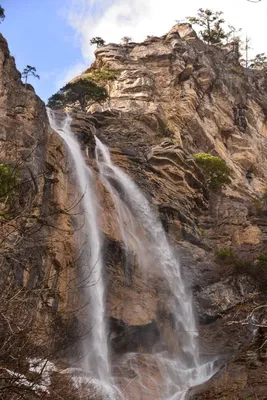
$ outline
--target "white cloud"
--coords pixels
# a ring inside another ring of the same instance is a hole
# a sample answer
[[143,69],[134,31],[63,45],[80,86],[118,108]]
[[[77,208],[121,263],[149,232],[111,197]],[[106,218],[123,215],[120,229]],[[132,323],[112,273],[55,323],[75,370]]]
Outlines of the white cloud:
[[[76,33],[80,44],[82,55],[88,66],[93,59],[93,53],[94,49],[90,44],[90,39],[95,36],[99,36],[108,42],[119,42],[123,36],[130,36],[136,41],[141,41],[148,35],[164,35],[175,24],[175,20],[183,20],[189,15],[194,16],[199,7],[210,8],[224,12],[226,21],[238,28],[243,28],[243,32],[252,38],[252,45],[254,49],[254,53],[267,51],[265,37],[263,30],[265,25],[267,9],[267,1],[263,1],[256,4],[251,3],[245,0],[228,0],[224,1],[210,0],[202,0],[200,5],[199,0],[185,0],[181,1],[177,0],[67,0],[68,6],[66,12],[67,20]],[[76,72],[73,67],[71,72]]]
[[86,69],[88,68],[88,63],[83,62],[79,62],[61,73],[56,82],[56,87],[59,89],[72,79],[80,74]]

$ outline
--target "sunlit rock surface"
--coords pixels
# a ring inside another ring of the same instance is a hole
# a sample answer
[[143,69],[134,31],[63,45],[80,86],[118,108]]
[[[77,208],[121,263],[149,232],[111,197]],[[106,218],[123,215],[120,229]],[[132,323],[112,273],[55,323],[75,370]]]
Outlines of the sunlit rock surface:
[[[131,43],[127,45],[110,44],[96,50],[96,62],[83,75],[108,63],[109,67],[117,71],[117,79],[110,84],[110,105],[88,107],[88,113],[76,112],[73,116],[72,127],[82,145],[90,166],[96,169],[94,158],[94,134],[110,147],[113,161],[132,177],[144,193],[157,213],[182,264],[186,284],[193,289],[199,322],[201,354],[205,357],[214,357],[224,366],[210,382],[191,391],[190,396],[195,399],[236,399],[256,398],[264,400],[266,393],[266,309],[253,310],[266,301],[266,272],[257,270],[257,256],[266,253],[267,227],[267,204],[263,197],[266,192],[267,172],[266,164],[267,152],[267,84],[264,72],[246,70],[240,67],[231,49],[219,49],[202,43],[188,24],[175,25],[163,38],[151,37],[141,44]],[[168,294],[163,282],[155,276],[148,282],[136,266],[134,259],[126,261],[111,199],[98,179],[97,188],[101,206],[102,231],[105,238],[105,249],[107,292],[107,306],[110,319],[110,335],[114,373],[126,399],[159,399],[160,373],[154,355],[166,351],[166,338],[171,337],[170,318],[167,305]],[[41,208],[46,206],[48,199],[62,211],[76,198],[73,187],[67,180],[66,152],[60,140],[48,127],[44,106],[32,91],[25,91],[3,39],[1,39],[1,76],[0,119],[1,161],[14,162],[14,133],[18,144],[18,158],[26,157],[29,168],[37,169],[42,176],[38,185],[37,204],[33,211],[39,217]],[[54,276],[51,271],[63,271],[53,283],[48,279],[53,290],[50,302],[63,309],[70,307],[72,295],[68,283],[75,274],[75,261],[72,257],[71,221],[67,213],[61,212],[52,218],[63,230],[64,240],[57,240],[58,232],[52,225],[46,237],[45,247],[47,251],[41,268],[48,277]],[[233,171],[232,182],[219,194],[209,193],[203,174],[194,161],[192,155],[198,152],[206,152],[222,158]],[[229,262],[217,263],[215,251],[231,247],[240,261],[240,269]]]

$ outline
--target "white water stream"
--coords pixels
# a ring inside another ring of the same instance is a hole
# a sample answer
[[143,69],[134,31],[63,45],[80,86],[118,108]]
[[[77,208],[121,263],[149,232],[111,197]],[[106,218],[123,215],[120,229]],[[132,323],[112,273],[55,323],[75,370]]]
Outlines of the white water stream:
[[[174,320],[175,344],[172,348],[172,354],[160,353],[156,356],[161,365],[164,376],[164,399],[173,400],[182,400],[190,387],[203,383],[214,374],[213,362],[204,363],[200,361],[197,339],[198,333],[193,309],[192,294],[187,290],[181,277],[181,272],[179,262],[169,243],[161,223],[154,214],[148,201],[130,177],[112,162],[108,148],[96,137],[96,158],[101,177],[105,186],[110,193],[117,209],[121,234],[126,252],[135,253],[139,265],[145,276],[154,268],[156,273],[160,275],[167,282],[172,299],[170,307]],[[140,234],[142,229],[144,235]]]
[[[152,272],[161,278],[171,298],[168,307],[173,319],[172,342],[167,351],[153,354],[155,364],[160,365],[162,378],[160,400],[183,400],[189,388],[202,383],[209,379],[215,372],[213,362],[203,363],[199,354],[197,338],[197,329],[193,307],[192,296],[182,280],[179,262],[169,243],[164,230],[160,222],[153,212],[148,201],[130,177],[112,162],[108,148],[102,144],[100,140],[96,138],[96,159],[102,181],[112,198],[116,207],[121,234],[125,250],[130,258],[134,253],[136,262],[143,273],[144,277],[148,279]],[[117,398],[118,390],[114,388],[109,365],[109,356],[107,339],[105,299],[105,285],[103,277],[102,244],[100,228],[97,213],[98,208],[95,196],[93,173],[86,163],[79,144],[71,130],[71,117],[67,115],[64,119],[48,109],[49,122],[51,126],[65,142],[68,152],[71,157],[77,187],[80,197],[82,223],[77,233],[77,246],[79,255],[80,273],[80,287],[84,299],[88,325],[91,329],[90,335],[82,340],[82,350],[83,354],[81,366],[82,370],[93,379],[105,394],[104,398],[113,399]],[[126,262],[126,276],[130,276]],[[127,398],[123,391],[119,398]],[[136,357],[133,352],[130,357]]]
[[51,127],[55,130],[64,141],[72,160],[79,198],[82,208],[82,215],[83,219],[77,231],[76,238],[79,255],[80,288],[83,294],[85,312],[88,316],[87,320],[88,328],[92,331],[82,339],[82,363],[81,367],[87,375],[93,377],[95,384],[99,379],[99,385],[112,399],[112,387],[110,373],[106,327],[105,296],[105,290],[103,276],[102,243],[100,229],[97,214],[97,206],[92,172],[86,164],[79,144],[71,130],[71,118],[68,114],[63,120],[58,117],[49,108],[47,111]]

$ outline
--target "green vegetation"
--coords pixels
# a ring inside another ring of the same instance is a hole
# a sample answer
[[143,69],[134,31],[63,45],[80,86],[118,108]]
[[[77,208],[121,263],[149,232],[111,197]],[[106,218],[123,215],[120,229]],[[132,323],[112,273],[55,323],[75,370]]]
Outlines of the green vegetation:
[[188,21],[193,24],[197,25],[203,28],[200,32],[201,37],[206,43],[214,45],[221,45],[227,43],[235,43],[237,48],[237,52],[239,55],[239,49],[241,42],[240,35],[241,29],[236,29],[233,25],[228,25],[228,30],[226,31],[224,27],[225,20],[222,18],[223,12],[219,11],[215,12],[210,9],[206,9],[200,8],[198,12],[196,17],[187,17]]
[[106,100],[108,96],[108,94],[105,88],[96,84],[96,83],[91,80],[87,78],[81,78],[73,82],[67,84],[55,94],[51,96],[48,100],[48,107],[55,109],[63,108],[64,106],[72,104],[78,102],[82,110],[85,111],[88,103],[92,103],[96,102],[100,103]]
[[4,21],[5,17],[5,12],[4,8],[0,5],[0,23]]
[[218,157],[211,155],[207,153],[198,153],[192,156],[197,164],[203,171],[206,178],[207,184],[210,190],[216,192],[220,190],[227,184],[232,183],[230,178],[231,174],[231,169],[227,165],[225,161]]
[[102,86],[106,86],[107,85],[108,90],[107,95],[110,100],[110,84],[109,86],[110,81],[114,81],[117,77],[117,72],[113,70],[109,69],[109,65],[107,64],[100,68],[92,70],[93,71],[88,70],[89,74],[87,75],[87,79],[89,79],[98,84]]
[[60,91],[51,96],[48,100],[47,106],[52,109],[56,110],[57,109],[63,108],[64,106],[63,92]]
[[[245,41],[242,41],[240,36],[242,29],[237,29],[231,25],[225,26],[225,21],[223,17],[223,12],[209,9],[200,8],[198,11],[196,16],[192,17],[187,17],[188,22],[192,24],[200,27],[200,35],[203,41],[211,45],[221,46],[222,45],[231,44],[232,48],[232,52],[236,55],[236,60],[238,60],[243,67],[255,69],[261,69],[267,66],[267,57],[264,52],[257,54],[253,59],[249,59],[250,38],[246,37]],[[256,3],[262,0],[247,0]],[[243,52],[243,58],[241,57]]]
[[17,174],[13,167],[10,165],[1,163],[0,166],[0,202],[5,202],[7,198],[11,196],[14,192],[15,188],[17,184]]
[[95,37],[90,40],[90,44],[92,45],[96,44],[98,48],[99,47],[103,46],[105,45],[105,41],[100,37]]
[[215,253],[215,259],[218,264],[223,265],[227,265],[231,266],[239,264],[238,263],[238,261],[232,249],[230,248],[221,248],[223,249],[218,249]]
[[29,65],[27,65],[24,69],[22,73],[22,78],[26,79],[25,80],[25,85],[27,85],[28,77],[31,76],[36,77],[34,78],[40,79],[40,77],[36,72],[36,68]]
[[224,248],[216,251],[216,258],[223,261],[226,261],[233,258],[233,250],[230,248]]
[[104,65],[102,68],[93,70],[91,73],[89,69],[88,79],[89,79],[98,84],[104,85],[108,83],[110,81],[115,80],[117,76],[117,72],[113,70],[109,69],[109,67],[108,65]]
[[218,45],[222,44],[224,39],[226,39],[227,35],[222,26],[223,26],[225,20],[221,17],[223,13],[221,12],[213,12],[213,10],[200,8],[198,12],[196,17],[186,17],[191,24],[195,24],[203,28],[200,32],[202,39],[209,44]]

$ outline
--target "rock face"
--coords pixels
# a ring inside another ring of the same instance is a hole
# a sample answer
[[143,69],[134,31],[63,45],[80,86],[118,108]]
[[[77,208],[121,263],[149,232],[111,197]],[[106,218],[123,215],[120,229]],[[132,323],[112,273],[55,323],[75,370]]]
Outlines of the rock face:
[[[0,171],[1,175],[0,182],[1,191],[0,210],[0,234],[1,240],[0,253],[1,275],[0,279],[1,289],[0,301],[1,315],[0,323],[1,351],[1,396],[9,398],[2,386],[2,375],[7,367],[23,374],[29,357],[34,356],[39,348],[43,357],[53,353],[55,344],[59,337],[54,324],[55,310],[62,314],[57,321],[64,320],[64,310],[71,307],[73,297],[74,281],[76,275],[74,265],[75,256],[73,252],[72,239],[73,233],[68,208],[69,204],[66,154],[61,142],[55,133],[50,129],[44,104],[35,94],[33,88],[22,85],[20,73],[16,70],[14,58],[10,56],[5,39],[0,34]],[[6,166],[12,171],[9,190],[4,194],[5,182],[3,172]],[[12,341],[12,348],[7,344]],[[25,341],[21,348],[21,340]]]
[[[18,206],[21,212],[21,218],[18,218],[16,224],[11,224],[14,229],[9,237],[10,220],[2,220],[4,241],[16,254],[16,259],[21,257],[25,266],[29,263],[29,270],[19,272],[25,283],[29,288],[39,284],[49,290],[54,288],[49,295],[55,297],[59,296],[60,301],[54,298],[53,302],[66,306],[68,293],[63,283],[64,279],[62,275],[66,274],[66,278],[70,271],[66,266],[71,259],[72,250],[68,239],[72,236],[72,230],[69,218],[66,211],[68,206],[68,186],[66,154],[60,140],[50,127],[48,121],[44,104],[35,94],[33,90],[21,83],[20,74],[16,69],[14,60],[9,54],[6,41],[0,35],[0,47],[1,89],[0,106],[1,130],[0,137],[1,145],[0,162],[11,165],[17,171],[21,192],[17,194]],[[60,227],[60,232],[53,228]],[[59,275],[63,278],[60,283]],[[42,252],[46,257],[40,256]]]
[[[215,356],[225,366],[208,384],[191,392],[190,397],[197,399],[234,399],[256,398],[264,400],[266,393],[266,325],[264,321],[267,279],[264,259],[266,251],[267,219],[266,185],[267,129],[266,116],[267,90],[265,73],[249,71],[240,67],[231,49],[221,49],[205,45],[187,23],[174,26],[168,34],[160,38],[152,37],[140,44],[132,43],[125,45],[110,44],[96,50],[96,62],[82,76],[107,64],[113,70],[117,71],[117,78],[110,86],[110,102],[104,106],[104,112],[92,107],[88,113],[76,112],[73,116],[72,127],[88,157],[88,163],[95,169],[93,135],[97,135],[110,148],[113,161],[130,175],[149,199],[154,210],[159,216],[172,244],[181,260],[187,285],[193,289],[200,326],[200,343],[202,356]],[[1,125],[0,138],[5,148],[1,162],[15,163],[11,132],[16,132],[19,160],[25,160],[25,173],[33,168],[42,176],[37,184],[33,205],[35,224],[39,223],[41,208],[50,222],[45,241],[45,254],[40,265],[53,292],[50,302],[64,311],[70,307],[68,299],[74,296],[67,283],[73,279],[73,246],[68,213],[63,212],[69,207],[68,196],[74,189],[68,181],[65,150],[59,140],[48,127],[44,106],[33,92],[24,88],[3,40],[1,39],[2,95],[0,99]],[[107,306],[110,318],[110,334],[114,370],[127,399],[158,398],[156,382],[160,382],[158,366],[151,364],[151,355],[166,348],[165,336],[170,324],[163,285],[156,277],[147,284],[134,262],[126,272],[122,243],[111,198],[98,180],[97,187],[101,205],[102,227],[106,244],[105,249],[107,289]],[[218,194],[209,191],[202,171],[195,162],[192,154],[204,152],[223,158],[232,171],[232,182]],[[137,363],[149,390],[147,394],[140,392],[140,378],[135,371]],[[59,241],[55,224],[51,224],[50,213],[64,232],[64,239]],[[139,358],[131,361],[131,352],[140,352]],[[223,248],[228,250],[228,257],[218,257]],[[7,87],[7,83],[11,78],[12,84]],[[55,274],[54,283],[49,283]],[[154,379],[148,380],[151,373]]]
[[[110,88],[111,100],[105,112],[74,116],[73,127],[83,140],[93,159],[94,145],[91,139],[92,132],[111,148],[113,161],[133,177],[151,202],[180,257],[187,282],[194,289],[200,324],[200,341],[203,354],[213,354],[224,360],[239,360],[229,362],[228,367],[232,372],[219,372],[218,379],[224,383],[221,389],[217,389],[217,380],[212,381],[209,388],[196,398],[222,398],[228,399],[246,398],[249,394],[244,384],[238,384],[244,374],[253,387],[253,373],[242,352],[254,350],[256,342],[266,346],[262,340],[262,328],[255,326],[262,323],[264,308],[259,312],[253,308],[261,305],[265,298],[261,282],[266,280],[266,272],[257,270],[257,257],[266,252],[266,208],[264,197],[266,189],[266,116],[265,107],[267,96],[264,74],[249,72],[240,67],[231,48],[221,49],[206,45],[198,39],[195,33],[188,24],[175,25],[168,34],[160,38],[153,37],[140,44],[131,43],[125,46],[112,44],[96,49],[96,62],[83,76],[107,64],[113,70],[117,70],[117,79]],[[148,292],[139,290],[138,271],[134,271],[130,287],[116,255],[108,269],[112,281],[109,292],[110,315],[122,326],[128,324],[130,331],[142,325],[147,326],[155,321],[161,326],[158,312],[160,305],[152,287]],[[191,154],[205,152],[222,158],[232,170],[232,182],[219,194],[208,192],[202,172],[194,162]],[[106,194],[102,193],[105,211],[103,225],[104,232],[119,249],[120,241]],[[215,250],[234,249],[235,260],[216,261]],[[264,388],[257,382],[254,395],[262,399]],[[246,319],[251,312],[258,322],[253,324],[251,318]],[[262,360],[252,368],[263,368]],[[260,356],[256,351],[255,359],[259,360]],[[243,350],[251,345],[252,350]]]

